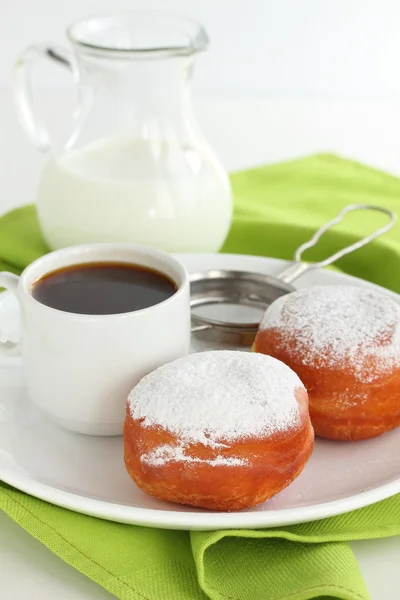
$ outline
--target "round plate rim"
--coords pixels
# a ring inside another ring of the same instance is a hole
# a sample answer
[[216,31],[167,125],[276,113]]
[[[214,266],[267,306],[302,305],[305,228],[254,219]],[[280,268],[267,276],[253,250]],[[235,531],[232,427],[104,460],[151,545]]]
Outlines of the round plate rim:
[[[388,483],[346,497],[317,504],[279,510],[246,512],[191,512],[127,506],[82,496],[53,487],[36,480],[16,464],[10,456],[0,450],[0,480],[21,491],[58,506],[80,513],[112,521],[152,527],[171,529],[200,530],[265,528],[297,524],[340,515],[375,503],[400,493],[400,477]],[[238,259],[257,262],[261,265],[275,263],[277,267],[289,263],[278,259],[245,255],[225,254],[214,255],[210,254],[182,254],[176,256],[184,262],[194,258],[208,260],[217,257],[228,261]],[[381,289],[395,298],[400,302],[400,295],[355,277],[339,273],[346,281]],[[15,364],[14,358],[10,364]],[[3,294],[9,295],[10,291]]]
[[40,483],[28,475],[18,477],[7,472],[1,478],[4,482],[13,487],[37,498],[64,508],[87,515],[115,522],[167,529],[188,530],[244,529],[278,527],[314,521],[342,514],[365,507],[390,497],[400,492],[400,479],[382,486],[356,494],[347,498],[302,507],[271,511],[239,512],[200,512],[168,511],[159,509],[126,506],[89,498],[68,492]]

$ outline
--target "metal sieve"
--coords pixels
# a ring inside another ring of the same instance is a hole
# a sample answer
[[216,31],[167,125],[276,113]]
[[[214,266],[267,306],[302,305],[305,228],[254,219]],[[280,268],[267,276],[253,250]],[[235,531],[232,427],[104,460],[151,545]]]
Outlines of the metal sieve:
[[[191,289],[192,333],[211,342],[237,346],[251,346],[257,332],[262,315],[270,304],[279,297],[296,290],[291,283],[310,270],[327,266],[344,256],[359,249],[390,230],[396,222],[397,218],[395,213],[385,208],[366,204],[351,204],[342,209],[337,216],[318,229],[309,241],[305,242],[295,251],[294,260],[277,275],[273,276],[243,271],[227,270],[212,270],[205,272],[190,274]],[[308,249],[315,246],[323,234],[342,220],[347,213],[359,210],[371,210],[386,214],[390,219],[387,224],[354,243],[340,250],[324,260],[312,263],[302,261],[302,254]],[[215,306],[213,319],[201,313],[201,308]],[[229,312],[239,315],[240,320],[229,320]],[[223,318],[217,318],[218,308],[222,308]],[[248,311],[251,318],[246,315]]]

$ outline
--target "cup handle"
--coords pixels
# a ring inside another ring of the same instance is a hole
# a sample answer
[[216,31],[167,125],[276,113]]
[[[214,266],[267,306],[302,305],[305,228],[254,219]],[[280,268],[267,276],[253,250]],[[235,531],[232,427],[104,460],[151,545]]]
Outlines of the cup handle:
[[[0,354],[8,356],[20,356],[22,347],[22,341],[14,342],[8,339],[2,334],[0,329]],[[19,277],[11,273],[6,272],[2,272],[0,275],[0,286],[5,288],[16,296],[18,287]]]

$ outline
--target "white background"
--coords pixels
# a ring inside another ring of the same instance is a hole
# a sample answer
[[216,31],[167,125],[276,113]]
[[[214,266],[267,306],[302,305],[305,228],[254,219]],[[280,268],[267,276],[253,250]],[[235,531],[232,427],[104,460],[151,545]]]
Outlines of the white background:
[[[119,0],[0,0],[0,195],[4,208],[33,200],[39,172],[46,158],[32,148],[19,127],[12,103],[12,66],[18,55],[27,45],[42,41],[68,44],[64,34],[67,24],[82,16],[126,8],[166,9],[185,13],[203,23],[211,38],[210,50],[198,57],[193,86],[197,115],[206,136],[229,170],[305,155],[320,151],[334,151],[400,175],[400,2],[394,0]],[[67,122],[72,112],[69,75],[55,66],[37,68],[40,104],[54,131]]]
[[[333,151],[400,175],[400,3],[396,0],[83,0],[0,0],[0,196],[3,209],[33,200],[39,173],[46,159],[31,146],[19,127],[12,102],[12,67],[19,53],[29,44],[43,41],[67,44],[64,31],[68,23],[82,16],[126,8],[166,9],[185,13],[203,23],[211,38],[210,50],[198,57],[193,84],[195,104],[199,121],[207,138],[229,170],[301,156],[320,151]],[[69,74],[56,66],[38,68],[39,102],[54,132],[69,120],[72,112]]]
[[[203,22],[211,38],[210,50],[199,58],[194,80],[195,103],[199,120],[206,135],[229,170],[324,151],[333,151],[400,174],[400,1],[393,0],[163,0],[0,0],[0,211],[32,200],[40,170],[46,158],[31,147],[18,125],[12,103],[12,66],[20,51],[29,44],[42,41],[66,42],[63,30],[69,22],[88,14],[124,8],[167,9],[185,13]],[[69,600],[81,598],[105,599],[110,595],[63,563],[4,516],[0,514],[0,584],[2,600],[64,598]],[[373,600],[391,600],[397,595],[400,542],[394,539],[353,544]],[[39,70],[41,84],[45,76],[45,92],[40,94],[43,110],[51,123],[63,124],[69,117],[71,107],[68,99],[69,81],[53,69],[49,72],[44,68]]]
[[0,85],[9,87],[11,65],[20,50],[34,41],[63,41],[65,26],[78,17],[94,13],[125,8],[167,9],[182,12],[202,22],[208,31],[212,42],[210,52],[201,59],[197,72],[196,87],[201,94],[214,95],[284,95],[357,97],[362,96],[387,96],[400,91],[399,61],[400,57],[400,5],[396,0],[142,0],[1,0],[0,39],[1,43],[0,64]]

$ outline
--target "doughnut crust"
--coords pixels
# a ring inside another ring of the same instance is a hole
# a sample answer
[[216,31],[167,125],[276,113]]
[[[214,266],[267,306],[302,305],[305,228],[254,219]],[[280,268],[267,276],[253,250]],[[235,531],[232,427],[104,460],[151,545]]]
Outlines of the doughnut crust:
[[400,311],[398,306],[389,296],[373,291],[342,286],[326,286],[293,293],[279,300],[268,309],[254,343],[254,350],[281,360],[297,373],[308,391],[310,416],[316,435],[326,439],[347,441],[373,438],[400,425],[400,348],[399,341]]
[[[242,396],[244,415],[252,409],[251,404],[254,399],[254,389],[246,396],[246,390],[251,381],[251,374],[259,376],[261,367],[265,367],[267,377],[289,376],[294,385],[292,399],[286,398],[286,412],[290,417],[287,423],[283,420],[274,421],[272,427],[261,428],[252,435],[228,412],[225,417],[231,420],[237,433],[229,436],[229,427],[221,428],[221,436],[217,428],[208,430],[204,428],[205,419],[213,419],[213,414],[204,416],[200,426],[191,430],[193,435],[188,436],[186,427],[181,430],[164,418],[162,423],[143,417],[143,412],[134,407],[136,399],[144,406],[140,396],[150,390],[157,395],[158,379],[162,386],[166,379],[157,375],[157,370],[144,382],[145,390],[134,389],[127,406],[124,434],[125,465],[130,476],[142,490],[151,495],[163,500],[221,511],[238,510],[264,502],[290,484],[302,471],[312,452],[314,436],[308,413],[308,396],[300,381],[281,363],[264,361],[265,357],[249,353],[229,352],[199,353],[195,371],[200,377],[192,384],[198,387],[207,380],[209,392],[213,394],[213,401],[208,397],[203,400],[211,408],[223,388],[227,396],[220,398],[220,407],[215,407],[215,422],[224,417],[225,408],[231,406],[233,410],[236,405],[232,397],[232,389],[240,387],[240,383],[245,377],[245,385],[239,391]],[[230,365],[226,372],[232,374],[232,365],[238,364],[243,367],[242,356],[246,375],[237,375],[232,383],[221,387],[226,379],[220,365],[227,361]],[[185,361],[194,359],[188,357],[175,362],[180,364],[173,376],[177,386],[187,383]],[[250,356],[255,357],[256,369],[245,369],[251,362]],[[262,406],[261,398],[257,408],[271,409],[271,403],[267,401]],[[209,364],[201,374],[202,361]],[[279,415],[279,398],[277,398],[277,415]],[[254,421],[249,417],[249,428]],[[173,393],[169,401],[174,402]],[[195,410],[191,418],[196,419]],[[269,388],[260,387],[262,392]],[[211,353],[218,356],[210,358]],[[283,391],[279,386],[275,390]],[[178,390],[176,397],[181,396]]]

